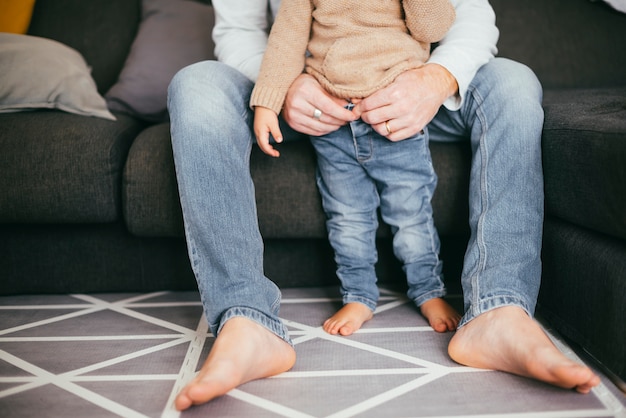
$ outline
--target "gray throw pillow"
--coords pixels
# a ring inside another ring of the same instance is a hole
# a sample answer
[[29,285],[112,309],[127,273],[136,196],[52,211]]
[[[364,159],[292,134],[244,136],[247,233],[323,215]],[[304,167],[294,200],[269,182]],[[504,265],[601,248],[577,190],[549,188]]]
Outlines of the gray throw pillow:
[[614,9],[620,12],[626,13],[626,0],[589,0],[592,2],[599,2],[603,1]]
[[607,3],[616,10],[622,12],[626,13],[626,0],[605,0],[606,4]]
[[126,113],[151,122],[160,122],[169,120],[166,106],[168,85],[176,72],[186,66],[196,62],[213,58],[213,45],[211,37],[213,22],[213,11],[210,6],[189,0],[142,0],[142,20],[136,37],[118,80],[105,95],[109,109]]
[[56,109],[80,115],[98,117],[111,120],[116,119],[108,110],[105,100],[98,92],[89,68],[79,52],[59,42],[50,39],[20,34],[0,33],[0,113],[40,109]]

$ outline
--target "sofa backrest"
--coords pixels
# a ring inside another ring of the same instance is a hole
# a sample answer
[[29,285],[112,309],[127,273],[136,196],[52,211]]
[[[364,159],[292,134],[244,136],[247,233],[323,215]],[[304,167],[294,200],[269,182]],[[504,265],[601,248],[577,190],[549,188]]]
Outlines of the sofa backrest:
[[[501,33],[498,45],[499,55],[511,58],[526,64],[535,71],[545,88],[626,86],[625,70],[626,66],[626,15],[612,9],[600,1],[582,0],[489,0],[496,12],[497,24]],[[55,39],[80,51],[90,66],[99,91],[103,94],[114,84],[123,66],[141,19],[141,0],[37,0],[28,34]],[[209,4],[211,0],[197,0]]]
[[105,93],[116,81],[125,61],[138,28],[141,16],[141,0],[37,0],[35,6],[28,34],[54,39],[67,45],[79,51],[92,69],[92,74],[101,94]]
[[626,15],[615,11],[601,1],[579,0],[489,0],[496,12],[497,25],[501,33],[498,45],[499,55],[511,58],[524,63],[534,70],[545,88],[592,87],[626,86]]

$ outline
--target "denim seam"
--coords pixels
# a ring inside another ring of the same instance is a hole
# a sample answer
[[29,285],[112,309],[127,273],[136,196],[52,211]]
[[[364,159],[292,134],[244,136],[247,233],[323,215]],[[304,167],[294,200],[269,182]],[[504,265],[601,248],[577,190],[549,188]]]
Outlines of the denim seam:
[[[441,262],[438,249],[436,244],[438,233],[433,220],[433,222],[428,224],[429,233],[430,237],[431,253],[435,255],[436,261],[433,265],[432,269],[432,273],[433,277],[438,277],[441,282],[442,280],[442,275],[436,271],[440,268]],[[430,184],[434,184],[436,189],[438,179],[431,160],[430,155],[428,151],[428,146],[427,141],[423,141],[424,146],[423,151],[426,158],[423,158],[430,161],[429,167],[430,175]],[[425,127],[425,139],[428,134]],[[430,198],[432,201],[433,194],[431,194]],[[444,296],[445,294],[445,287],[444,289]]]
[[480,303],[480,285],[481,273],[486,265],[488,256],[484,242],[484,219],[488,210],[489,205],[487,189],[487,173],[488,159],[487,144],[485,140],[487,130],[486,125],[487,125],[486,118],[482,111],[483,98],[474,87],[467,93],[473,97],[473,102],[477,105],[476,116],[480,122],[481,126],[481,132],[479,141],[480,145],[481,170],[480,177],[481,212],[477,222],[476,233],[476,244],[478,251],[478,258],[475,271],[469,276],[472,284],[472,306],[476,303]]
[[354,147],[355,155],[355,159],[358,163],[362,165],[366,163],[374,158],[373,151],[374,148],[372,143],[374,139],[371,135],[377,135],[373,128],[367,133],[367,144],[369,147],[367,156],[363,157],[361,151],[364,148],[361,146],[363,141],[359,141],[359,137],[363,137],[363,135],[356,136],[353,126],[353,124],[359,124],[357,123],[366,124],[362,121],[358,120],[350,123],[350,133],[351,131]]

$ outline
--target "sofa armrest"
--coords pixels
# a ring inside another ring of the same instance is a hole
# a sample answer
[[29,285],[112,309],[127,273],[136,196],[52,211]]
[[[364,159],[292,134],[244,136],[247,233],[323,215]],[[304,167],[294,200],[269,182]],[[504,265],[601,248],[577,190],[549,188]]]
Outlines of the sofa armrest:
[[547,91],[544,99],[545,119],[543,135],[543,157],[547,213],[575,224],[614,236],[626,239],[626,87],[614,89]]

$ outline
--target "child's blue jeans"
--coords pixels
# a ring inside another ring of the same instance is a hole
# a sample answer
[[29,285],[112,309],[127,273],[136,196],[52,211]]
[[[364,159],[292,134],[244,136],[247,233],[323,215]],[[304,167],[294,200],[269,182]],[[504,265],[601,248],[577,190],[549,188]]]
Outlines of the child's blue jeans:
[[327,135],[310,139],[318,156],[317,182],[326,214],[329,239],[334,251],[344,304],[357,301],[375,311],[379,295],[375,270],[377,255],[375,242],[378,225],[378,207],[382,218],[392,228],[394,253],[403,265],[409,287],[408,295],[418,306],[431,298],[444,296],[445,290],[441,276],[441,263],[438,256],[440,244],[433,220],[431,202],[437,180],[430,157],[427,132],[394,143],[379,134],[369,125],[359,119]]

